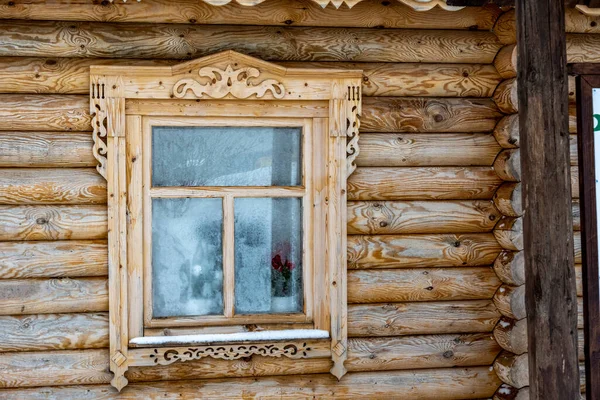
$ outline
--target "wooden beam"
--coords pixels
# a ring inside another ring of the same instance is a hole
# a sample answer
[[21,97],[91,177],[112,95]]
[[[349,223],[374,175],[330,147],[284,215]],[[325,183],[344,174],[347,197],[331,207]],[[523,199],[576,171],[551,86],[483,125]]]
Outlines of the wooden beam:
[[521,137],[521,150],[524,215],[524,244],[529,354],[529,385],[532,399],[579,399],[579,374],[577,356],[577,301],[572,237],[573,233],[569,150],[568,103],[568,89],[566,65],[565,9],[564,0],[517,0],[518,72],[519,110]]

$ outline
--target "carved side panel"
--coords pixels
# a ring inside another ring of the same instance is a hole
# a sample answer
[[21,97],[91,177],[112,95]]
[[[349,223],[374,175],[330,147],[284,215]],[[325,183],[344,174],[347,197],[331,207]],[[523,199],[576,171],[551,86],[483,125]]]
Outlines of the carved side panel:
[[355,161],[359,153],[359,146],[358,142],[359,138],[360,118],[361,110],[361,86],[348,86],[348,96],[346,104],[346,135],[348,139],[346,151],[347,153],[347,176],[349,176],[355,171],[356,167]]
[[108,124],[107,117],[106,90],[105,83],[100,83],[98,79],[92,79],[90,86],[90,113],[92,118],[91,122],[93,131],[93,154],[99,164],[96,167],[99,173],[107,180],[107,128]]

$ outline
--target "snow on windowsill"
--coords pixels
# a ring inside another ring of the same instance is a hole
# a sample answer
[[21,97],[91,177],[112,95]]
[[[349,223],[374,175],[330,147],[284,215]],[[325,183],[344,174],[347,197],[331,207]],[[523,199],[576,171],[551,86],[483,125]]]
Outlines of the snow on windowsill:
[[156,346],[156,347],[169,346],[208,345],[218,343],[249,342],[276,341],[298,340],[329,339],[329,332],[324,330],[306,329],[298,329],[296,330],[288,330],[266,331],[248,332],[225,334],[205,334],[191,335],[169,336],[138,337],[130,340],[130,345],[143,347],[150,346]]

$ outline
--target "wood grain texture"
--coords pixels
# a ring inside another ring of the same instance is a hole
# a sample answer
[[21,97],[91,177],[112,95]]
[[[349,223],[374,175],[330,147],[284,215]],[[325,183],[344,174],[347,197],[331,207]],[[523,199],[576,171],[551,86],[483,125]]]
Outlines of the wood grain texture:
[[363,102],[363,108],[361,116],[361,132],[390,132],[394,133],[403,132],[452,132],[456,133],[483,132],[492,132],[502,115],[497,108],[492,99],[450,98],[429,98],[421,97],[411,98],[375,97],[364,97]]
[[573,227],[574,231],[580,231],[581,229],[581,218],[580,205],[580,201],[577,199],[573,199],[572,202],[573,225]]
[[458,11],[446,11],[436,7],[424,13],[398,2],[383,3],[375,0],[363,1],[350,8],[342,7],[337,9],[331,4],[324,8],[310,0],[286,0],[270,1],[247,7],[232,3],[218,7],[193,0],[181,0],[174,2],[167,0],[149,0],[139,3],[104,3],[96,4],[78,0],[62,0],[49,3],[40,0],[16,1],[11,5],[0,6],[0,19],[7,19],[83,21],[177,23],[206,24],[272,25],[287,26],[351,26],[387,28],[490,30],[501,11],[493,6],[462,9]]
[[360,152],[356,160],[357,167],[396,167],[419,166],[491,166],[499,152],[502,149],[491,134],[458,134],[444,133],[440,134],[406,133],[401,134],[387,133],[365,133],[360,135]]
[[503,250],[494,262],[494,269],[499,278],[505,283],[514,286],[522,286],[525,282],[524,252],[518,252],[507,250]]
[[493,166],[495,171],[502,180],[510,182],[520,182],[522,173],[521,170],[521,164],[520,151],[517,147],[516,149],[506,149],[501,152],[496,159]]
[[406,234],[455,233],[472,233],[491,232],[501,215],[491,202],[487,200],[468,200],[466,201],[412,201],[408,202],[394,201],[354,201],[348,202],[348,234]]
[[13,130],[30,131],[91,131],[89,111],[89,100],[88,96],[54,95],[0,94],[0,130],[15,131]]
[[0,351],[7,352],[56,350],[74,350],[108,348],[108,313],[75,313],[73,314],[44,314],[17,316],[0,316]]
[[0,207],[0,240],[4,241],[37,240],[56,240],[71,239],[76,240],[99,239],[107,239],[107,215],[106,206],[97,205],[85,206],[64,206],[36,205],[14,206],[5,205]]
[[107,199],[106,180],[93,168],[0,168],[0,204],[105,204]]
[[600,34],[567,34],[567,59],[568,63],[585,63],[600,62]]
[[494,130],[494,136],[500,145],[504,148],[519,148],[519,119],[518,114],[513,114],[503,117],[496,126]]
[[578,147],[577,138],[577,134],[571,134],[570,137],[570,162],[572,166],[577,166],[578,164],[578,156],[577,145]]
[[513,114],[518,112],[518,102],[517,83],[516,78],[512,78],[503,81],[496,89],[494,93],[493,98],[500,111],[506,114]]
[[107,267],[107,245],[105,241],[88,241],[70,240],[68,241],[16,241],[0,242],[0,279],[21,278],[44,278],[75,277],[106,276],[108,272]]
[[384,167],[360,167],[349,178],[347,183],[348,193],[348,200],[482,200],[491,199],[502,181],[491,167]]
[[0,280],[0,315],[45,314],[56,313],[108,311],[108,289],[107,278],[97,278],[82,278],[72,279],[68,278],[52,279],[20,279]]
[[516,355],[510,352],[504,351],[498,357],[494,363],[494,369],[500,379],[504,382],[518,389],[520,389],[529,385],[529,369],[528,354]]
[[501,283],[491,267],[471,267],[467,268],[431,268],[380,270],[352,270],[348,272],[348,302],[359,304],[394,302],[465,300],[491,299]]
[[515,217],[523,216],[522,192],[521,183],[515,182],[506,182],[500,186],[494,195],[493,200],[494,204],[501,213],[506,216]]
[[262,378],[243,378],[232,380],[223,379],[202,381],[160,382],[147,382],[129,385],[119,394],[108,385],[99,386],[95,385],[60,387],[49,387],[14,390],[7,390],[2,393],[6,400],[21,400],[25,398],[32,400],[45,399],[60,399],[75,398],[80,400],[137,399],[161,400],[190,399],[197,398],[200,389],[203,397],[220,399],[243,398],[265,398],[274,397],[296,399],[351,399],[372,397],[377,398],[395,398],[400,393],[407,398],[424,400],[430,398],[432,390],[436,392],[436,399],[443,400],[490,398],[501,383],[495,373],[486,366],[469,368],[446,368],[417,371],[361,372],[350,372],[339,382],[330,374],[290,376]]
[[517,320],[519,321],[506,317],[502,317],[494,329],[494,337],[500,346],[504,349],[512,353],[519,355],[527,352],[528,345],[527,338],[527,319]]
[[516,44],[512,44],[503,47],[499,52],[496,57],[494,61],[494,65],[497,71],[503,79],[509,79],[517,77],[517,61],[518,57],[517,53]]
[[36,21],[32,22],[5,20],[0,27],[0,36],[10,38],[11,46],[0,48],[0,56],[71,57],[140,58],[152,59],[157,58],[192,59],[227,50],[232,50],[269,61],[335,61],[398,62],[491,63],[501,46],[494,34],[490,32],[474,31],[385,29],[304,27],[288,27],[213,25],[117,24],[113,23]]
[[523,219],[521,218],[503,216],[496,226],[493,232],[496,239],[501,246],[505,249],[516,251],[522,251],[524,246],[523,241]]
[[527,317],[527,313],[525,303],[525,285],[519,286],[502,285],[498,290],[494,296],[494,303],[502,315],[515,320],[521,320]]
[[348,305],[348,331],[350,337],[363,337],[396,336],[422,334],[473,333],[491,332],[499,319],[500,314],[491,300],[473,300],[469,301],[434,302],[416,303],[399,303],[364,305]]
[[497,20],[493,28],[493,31],[501,42],[506,45],[517,43],[516,34],[516,23],[515,18],[516,14],[514,9],[511,9],[502,14]]
[[91,134],[84,132],[76,132],[0,132],[0,167],[94,167],[97,163],[93,156],[92,151],[93,142]]

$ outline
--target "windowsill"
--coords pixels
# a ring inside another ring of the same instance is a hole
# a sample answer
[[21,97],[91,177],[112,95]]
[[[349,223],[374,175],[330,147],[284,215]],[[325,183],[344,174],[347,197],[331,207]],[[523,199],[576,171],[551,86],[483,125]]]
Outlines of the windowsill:
[[223,334],[207,334],[191,335],[169,336],[157,336],[139,337],[131,339],[129,343],[132,347],[153,347],[176,346],[203,345],[210,345],[218,343],[262,342],[269,341],[308,340],[314,340],[329,339],[329,332],[324,330],[306,329],[288,330],[264,331]]

